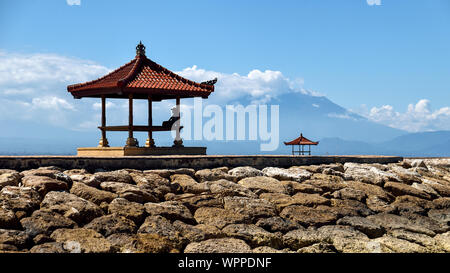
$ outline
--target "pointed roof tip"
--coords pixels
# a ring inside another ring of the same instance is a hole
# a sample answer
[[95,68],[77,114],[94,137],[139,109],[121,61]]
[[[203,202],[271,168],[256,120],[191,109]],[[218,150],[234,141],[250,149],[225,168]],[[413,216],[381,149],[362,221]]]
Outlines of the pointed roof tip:
[[145,56],[145,51],[146,47],[142,44],[142,41],[140,41],[138,45],[136,47],[136,56]]

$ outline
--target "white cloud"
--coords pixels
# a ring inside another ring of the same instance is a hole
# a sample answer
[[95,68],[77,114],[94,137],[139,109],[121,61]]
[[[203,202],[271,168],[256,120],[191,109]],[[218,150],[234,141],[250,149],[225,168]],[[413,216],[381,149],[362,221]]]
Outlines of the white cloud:
[[302,87],[303,83],[303,79],[298,79],[292,80],[286,77],[279,71],[266,70],[262,71],[255,69],[251,71],[246,75],[240,75],[236,73],[229,74],[201,69],[194,65],[176,73],[189,79],[199,82],[212,79],[217,77],[218,81],[215,87],[214,96],[210,97],[209,101],[215,103],[232,103],[241,99],[247,99],[253,103],[267,103],[272,99],[282,94],[290,92],[299,92],[311,95],[318,95],[318,93],[306,90]]
[[63,99],[53,96],[49,96],[47,97],[37,98],[33,98],[31,104],[33,108],[38,109],[61,110],[59,109],[71,110],[75,110],[74,106],[70,103]]
[[375,122],[411,132],[444,130],[450,130],[450,107],[444,107],[437,110],[433,110],[429,100],[423,99],[414,104],[409,104],[406,112],[402,113],[394,110],[394,108],[390,105],[384,105],[380,107],[372,107],[369,111],[366,106],[362,106],[357,112],[362,115]]
[[66,3],[71,6],[75,5],[80,6],[81,4],[81,0],[66,0]]
[[0,50],[0,120],[39,120],[63,127],[70,128],[83,121],[83,115],[90,116],[86,105],[78,100],[74,100],[72,96],[66,90],[67,85],[95,79],[109,71],[107,68],[90,61],[75,59],[52,54],[22,54],[8,53]]
[[381,4],[381,0],[366,0],[367,4],[371,6],[375,6],[373,5],[380,6]]

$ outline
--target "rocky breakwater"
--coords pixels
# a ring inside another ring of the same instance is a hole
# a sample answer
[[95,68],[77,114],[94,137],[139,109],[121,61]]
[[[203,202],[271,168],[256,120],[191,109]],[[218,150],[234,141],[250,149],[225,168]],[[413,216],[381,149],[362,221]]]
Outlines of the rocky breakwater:
[[397,164],[357,164],[353,163],[326,165],[296,166],[286,169],[271,167],[260,170],[249,167],[205,169],[147,170],[143,171],[128,169],[90,173],[83,169],[65,170],[54,167],[47,167],[19,172],[12,170],[0,170],[0,252],[62,253],[67,252],[87,253],[98,252],[164,252],[185,253],[208,252],[298,253],[345,252],[450,252],[450,159],[431,159],[427,160],[406,160]]

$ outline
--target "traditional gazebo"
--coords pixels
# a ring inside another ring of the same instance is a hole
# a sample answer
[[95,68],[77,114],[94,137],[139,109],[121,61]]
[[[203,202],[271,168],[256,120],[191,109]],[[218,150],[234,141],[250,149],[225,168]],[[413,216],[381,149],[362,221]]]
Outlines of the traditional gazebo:
[[[299,137],[289,142],[284,142],[285,145],[291,145],[292,147],[292,155],[295,155],[295,153],[298,153],[298,155],[303,155],[307,154],[311,155],[311,145],[317,145],[320,143],[318,142],[314,142],[304,137],[303,136],[301,132],[300,137]],[[295,145],[298,145],[298,150],[296,150],[294,149]],[[309,148],[307,151],[306,149],[305,151],[304,146],[308,146]]]
[[[88,82],[68,86],[67,89],[76,100],[84,97],[101,98],[102,111],[101,120],[101,137],[98,148],[78,148],[78,155],[132,155],[155,154],[206,154],[206,147],[184,147],[180,134],[180,99],[197,97],[206,98],[214,91],[214,85],[218,79],[200,83],[188,80],[176,74],[147,58],[145,54],[145,46],[140,42],[136,47],[136,57],[128,63],[101,78]],[[106,126],[106,98],[117,99],[128,99],[129,104],[128,125],[112,126]],[[165,100],[176,99],[176,105],[171,118],[160,125],[152,125],[152,102]],[[144,99],[148,101],[148,125],[134,125],[133,120],[133,99]],[[173,147],[156,147],[153,137],[153,132],[162,131],[171,131],[176,130],[176,136]],[[106,131],[128,131],[128,136],[125,147],[109,147]],[[137,139],[132,135],[136,132],[149,132],[145,147],[139,147]]]

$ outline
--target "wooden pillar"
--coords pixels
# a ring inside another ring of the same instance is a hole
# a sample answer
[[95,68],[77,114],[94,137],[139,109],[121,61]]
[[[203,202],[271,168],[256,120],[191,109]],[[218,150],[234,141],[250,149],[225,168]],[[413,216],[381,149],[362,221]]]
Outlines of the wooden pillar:
[[183,147],[183,142],[180,136],[180,126],[181,122],[180,121],[181,119],[180,114],[181,116],[180,109],[180,98],[178,95],[176,98],[176,109],[177,113],[176,114],[179,118],[176,122],[176,136],[174,142],[174,147]]
[[133,94],[129,94],[129,116],[128,133],[128,137],[126,143],[126,147],[136,147],[137,145],[137,141],[134,139],[133,134]]
[[150,94],[148,97],[148,124],[149,128],[147,141],[146,142],[145,147],[155,147],[155,145],[154,141],[152,137],[152,99]]
[[106,99],[105,95],[102,95],[101,98],[102,111],[101,122],[101,127],[102,127],[101,131],[102,135],[99,143],[99,147],[109,147],[108,142],[106,136],[106,132],[105,128],[106,124]]

